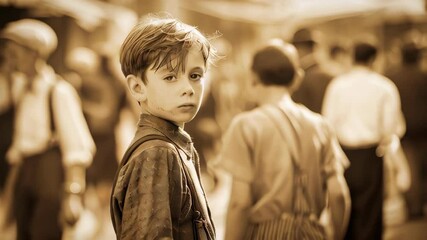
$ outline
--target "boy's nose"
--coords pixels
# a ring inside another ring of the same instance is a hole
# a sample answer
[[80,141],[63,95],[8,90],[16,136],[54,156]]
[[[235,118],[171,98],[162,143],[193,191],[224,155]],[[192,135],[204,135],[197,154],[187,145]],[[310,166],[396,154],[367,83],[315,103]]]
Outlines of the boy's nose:
[[195,94],[194,89],[189,80],[187,80],[186,82],[185,80],[183,91],[183,95],[188,95],[190,96],[194,94],[194,92]]

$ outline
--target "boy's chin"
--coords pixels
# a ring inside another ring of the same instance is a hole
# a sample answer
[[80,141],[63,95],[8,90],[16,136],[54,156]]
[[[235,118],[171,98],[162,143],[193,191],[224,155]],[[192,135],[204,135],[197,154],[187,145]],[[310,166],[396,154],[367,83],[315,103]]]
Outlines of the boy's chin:
[[196,116],[197,115],[193,115],[191,116],[190,116],[181,120],[180,122],[184,124],[187,123],[191,122]]
[[168,119],[166,120],[168,120],[175,123],[176,125],[181,126],[182,126],[187,123],[193,120],[196,116],[196,114],[186,114],[186,116],[173,116]]

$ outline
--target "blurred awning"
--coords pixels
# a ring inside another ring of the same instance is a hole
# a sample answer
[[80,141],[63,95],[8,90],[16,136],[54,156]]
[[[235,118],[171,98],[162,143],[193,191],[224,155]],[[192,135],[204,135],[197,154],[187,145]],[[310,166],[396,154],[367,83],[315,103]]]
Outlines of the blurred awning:
[[271,0],[223,1],[201,0],[184,0],[179,4],[185,9],[226,20],[258,24],[280,24],[287,22],[327,21],[333,19],[378,12],[383,13],[393,12],[393,14],[420,14],[425,12],[424,0],[348,0],[344,1],[340,0],[324,0],[320,1],[304,0]]
[[91,31],[99,26],[106,21],[114,21],[121,18],[117,16],[132,15],[133,12],[123,7],[96,0],[0,0],[0,5],[9,6],[14,6],[24,8],[29,8],[35,16],[68,16],[74,19],[79,26],[86,30]]

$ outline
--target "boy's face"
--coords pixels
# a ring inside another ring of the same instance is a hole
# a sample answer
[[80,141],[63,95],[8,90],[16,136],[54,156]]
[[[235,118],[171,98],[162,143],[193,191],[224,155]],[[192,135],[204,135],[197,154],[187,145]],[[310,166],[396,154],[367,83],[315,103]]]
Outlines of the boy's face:
[[[197,47],[192,47],[189,52],[185,61],[185,72],[180,69],[176,72],[169,69],[165,66],[157,70],[149,68],[146,73],[147,82],[145,86],[146,98],[141,104],[146,111],[151,114],[173,122],[178,126],[183,127],[184,123],[188,122],[194,118],[200,107],[204,89],[204,75],[206,71],[205,62],[201,52]],[[173,62],[172,64],[177,64]]]

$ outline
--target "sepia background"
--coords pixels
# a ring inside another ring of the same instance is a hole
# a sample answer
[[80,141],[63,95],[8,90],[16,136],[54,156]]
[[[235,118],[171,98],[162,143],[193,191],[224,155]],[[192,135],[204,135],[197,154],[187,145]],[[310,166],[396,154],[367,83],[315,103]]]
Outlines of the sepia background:
[[[208,0],[0,0],[0,30],[9,22],[24,18],[33,18],[41,20],[51,26],[58,35],[58,47],[48,60],[57,72],[78,89],[88,80],[80,75],[94,70],[101,62],[106,68],[92,73],[92,84],[97,84],[93,76],[114,78],[121,83],[119,87],[124,95],[125,103],[115,108],[119,121],[111,131],[115,131],[118,144],[116,158],[120,159],[125,149],[133,136],[137,119],[137,107],[127,94],[118,59],[121,42],[140,17],[146,14],[164,12],[196,27],[208,36],[222,57],[209,71],[208,86],[201,111],[185,128],[194,138],[197,149],[203,153],[203,179],[218,231],[218,239],[222,239],[229,187],[229,179],[215,165],[217,154],[221,146],[221,137],[236,114],[252,108],[245,89],[250,72],[249,64],[254,51],[260,44],[273,37],[279,37],[289,41],[297,29],[306,28],[312,30],[317,43],[315,53],[321,67],[335,75],[345,72],[351,65],[350,55],[353,44],[360,40],[372,41],[380,47],[380,58],[375,67],[378,72],[383,73],[401,64],[399,47],[408,41],[416,44],[423,51],[418,67],[424,74],[427,82],[427,3],[423,0],[280,0],[228,0],[222,1]],[[384,239],[427,239],[427,223],[426,168],[427,156],[423,156],[422,162],[412,161],[410,149],[406,149],[411,173],[412,186],[405,194],[405,218],[386,226]],[[108,204],[110,191],[108,187],[88,188],[88,195],[85,200],[88,210],[75,229],[70,230],[70,239],[116,239],[110,220]],[[341,46],[344,54],[340,60],[333,59],[330,53],[333,46]],[[13,228],[1,229],[0,239],[14,239]],[[7,211],[2,203],[8,201],[3,191],[0,201],[1,214]],[[113,105],[99,103],[99,110]],[[419,114],[427,112],[425,104]],[[90,100],[90,92],[85,95]]]

